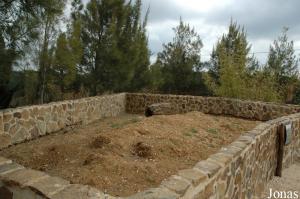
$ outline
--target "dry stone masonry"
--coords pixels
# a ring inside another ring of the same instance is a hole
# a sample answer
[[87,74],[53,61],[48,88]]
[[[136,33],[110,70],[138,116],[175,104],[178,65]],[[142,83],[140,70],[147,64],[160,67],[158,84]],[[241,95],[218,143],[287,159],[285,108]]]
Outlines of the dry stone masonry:
[[[192,111],[199,111],[212,114],[221,114],[265,121],[252,130],[245,133],[234,142],[212,155],[206,160],[202,160],[193,167],[182,170],[163,181],[159,187],[149,189],[126,198],[129,199],[258,199],[263,191],[266,184],[274,175],[277,165],[278,134],[277,130],[279,125],[288,123],[292,124],[292,134],[291,143],[284,148],[284,156],[283,163],[284,167],[290,166],[300,154],[300,106],[295,106],[274,104],[270,103],[245,101],[240,100],[223,98],[165,95],[135,94],[127,93],[114,95],[97,97],[71,101],[53,103],[40,106],[25,107],[16,109],[6,110],[0,113],[0,148],[38,137],[79,123],[88,123],[106,116],[115,116],[124,112],[133,113],[143,113],[146,106],[156,103],[172,103],[173,113],[182,113]],[[45,173],[26,168],[0,156],[0,198],[7,199],[69,199],[73,198],[88,199],[111,199],[115,198],[89,186],[74,184],[60,178],[50,176]]]
[[174,113],[184,113],[192,111],[199,111],[205,113],[221,115],[229,115],[249,119],[253,119],[263,121],[265,121],[294,113],[300,112],[300,106],[278,104],[262,102],[257,102],[234,99],[217,97],[186,96],[174,95],[145,94],[127,93],[126,98],[126,111],[130,113],[144,113],[146,107],[152,104],[161,103],[170,103]]
[[125,94],[117,94],[115,95],[111,95],[87,98],[76,100],[58,102],[42,105],[31,106],[5,110],[0,112],[0,148],[6,147],[12,144],[16,144],[28,140],[51,133],[56,132],[69,126],[80,124],[87,124],[104,117],[116,116],[125,111]]

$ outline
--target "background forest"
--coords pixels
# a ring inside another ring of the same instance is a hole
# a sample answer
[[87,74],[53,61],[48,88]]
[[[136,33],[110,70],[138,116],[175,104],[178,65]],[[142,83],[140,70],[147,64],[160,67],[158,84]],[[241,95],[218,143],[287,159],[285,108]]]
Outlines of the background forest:
[[228,31],[217,42],[212,50],[210,61],[202,62],[200,53],[203,46],[201,37],[194,28],[180,19],[177,27],[173,27],[174,37],[172,41],[163,45],[163,50],[159,52],[155,63],[150,63],[151,52],[148,47],[147,22],[149,9],[145,17],[141,15],[142,0],[129,1],[121,0],[91,0],[85,5],[79,0],[72,0],[70,16],[65,16],[66,2],[59,0],[14,0],[14,1],[0,1],[0,108],[46,103],[52,101],[78,98],[116,92],[145,92],[218,96],[235,98],[300,104],[299,58],[294,51],[293,41],[288,39],[288,28],[283,28],[282,34],[275,38],[269,49],[268,59],[266,63],[259,63],[254,55],[250,53],[251,47],[247,40],[247,34],[243,27],[232,20],[229,22]]

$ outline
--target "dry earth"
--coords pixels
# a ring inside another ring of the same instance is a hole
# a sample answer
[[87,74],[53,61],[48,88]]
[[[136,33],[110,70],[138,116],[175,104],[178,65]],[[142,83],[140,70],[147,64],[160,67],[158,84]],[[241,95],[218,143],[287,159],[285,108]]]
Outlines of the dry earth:
[[127,196],[151,187],[155,187],[171,175],[176,174],[178,170],[192,167],[197,162],[218,151],[221,147],[234,141],[242,133],[255,127],[259,122],[230,117],[209,115],[198,112],[190,112],[192,113],[164,116],[155,116],[148,118],[136,115],[124,115],[114,118],[107,118],[86,126],[78,127],[46,136],[36,140],[10,147],[0,152],[0,156],[10,158],[27,167],[44,171],[52,175],[62,177],[74,183],[89,184],[103,191],[115,196]]

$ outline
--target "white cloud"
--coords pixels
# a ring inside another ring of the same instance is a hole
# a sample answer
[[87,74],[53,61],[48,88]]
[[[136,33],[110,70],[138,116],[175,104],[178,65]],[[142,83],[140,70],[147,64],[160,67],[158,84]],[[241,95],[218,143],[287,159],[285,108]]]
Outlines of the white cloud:
[[[201,53],[203,61],[209,60],[211,51],[216,42],[223,34],[227,32],[227,28],[231,18],[245,27],[249,41],[252,46],[251,52],[267,52],[272,41],[277,38],[281,31],[283,26],[288,26],[290,29],[289,34],[289,38],[293,40],[295,49],[300,49],[300,14],[299,10],[300,4],[299,0],[219,0],[142,0],[143,5],[142,10],[144,16],[149,6],[150,8],[149,20],[147,28],[149,41],[149,47],[154,54],[151,58],[152,63],[155,59],[155,53],[162,51],[162,44],[171,41],[174,35],[172,28],[178,25],[180,16],[186,22],[193,26],[200,35],[204,45]],[[254,55],[263,63],[266,61],[267,53],[258,53]],[[90,0],[83,0],[84,4]],[[300,50],[295,52],[300,55]]]
[[[204,0],[143,0],[143,13],[150,5],[150,11],[148,27],[149,41],[149,46],[154,53],[158,52],[162,50],[162,44],[171,41],[173,36],[172,28],[178,24],[180,15],[183,20],[193,26],[200,35],[202,39],[204,46],[201,53],[204,61],[208,60],[212,49],[218,40],[226,31],[231,18],[246,28],[249,42],[252,46],[252,52],[267,52],[271,43],[281,32],[283,26],[287,26],[291,28],[289,32],[289,38],[294,40],[295,48],[300,48],[300,21],[299,23],[300,13],[298,9],[300,5],[300,0],[263,0],[265,1],[256,0]],[[265,62],[267,57],[267,53],[258,53],[255,54],[261,63]]]
[[212,12],[217,8],[220,8],[228,6],[232,3],[232,0],[221,0],[223,1],[217,0],[208,0],[210,1],[204,0],[174,0],[175,5],[176,4],[181,8],[187,11],[201,12],[205,13]]

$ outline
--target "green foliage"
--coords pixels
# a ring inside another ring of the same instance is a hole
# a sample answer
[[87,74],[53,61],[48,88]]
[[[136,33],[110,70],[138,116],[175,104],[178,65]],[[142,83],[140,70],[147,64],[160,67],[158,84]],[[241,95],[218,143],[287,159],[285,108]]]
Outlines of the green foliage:
[[185,136],[192,137],[198,133],[198,130],[194,128],[190,128],[190,129],[184,131],[183,134]]
[[207,132],[211,134],[216,135],[219,133],[219,130],[214,128],[211,128],[207,129]]
[[[53,66],[54,74],[54,79],[56,79],[56,84],[59,85],[61,94],[64,93],[66,88],[70,87],[74,82],[76,78],[77,68],[78,65],[81,61],[83,52],[83,48],[80,36],[81,30],[81,25],[79,20],[73,22],[71,28],[69,31],[69,37],[68,39],[65,33],[61,33],[58,38],[56,46],[54,62]],[[63,94],[62,98],[63,100]]]
[[15,53],[10,49],[6,49],[4,39],[1,34],[0,36],[0,90],[8,89],[8,85],[10,80],[10,78],[12,71],[12,64],[15,58]]
[[65,90],[65,87],[70,86],[68,85],[72,84],[75,79],[76,75],[76,64],[75,66],[72,50],[69,45],[65,34],[63,33],[59,35],[57,42],[55,54],[55,59],[53,67],[55,73],[54,75],[57,79],[57,83],[60,87],[62,94]]
[[35,15],[36,11],[46,5],[40,1],[29,2],[22,0],[15,0],[13,1],[1,1],[0,4],[0,91],[2,95],[0,101],[0,107],[8,107],[12,96],[16,90],[18,86],[11,87],[9,82],[11,82],[12,78],[13,67],[19,58],[23,56],[27,53],[25,50],[29,45],[37,36],[37,30],[39,19]]
[[279,101],[279,96],[275,88],[275,79],[267,73],[264,68],[263,71],[255,57],[249,55],[250,50],[250,46],[247,41],[246,34],[243,28],[234,23],[231,22],[228,33],[224,35],[213,50],[208,73],[205,76],[206,84],[215,95],[219,96],[235,98],[256,100],[271,101]]
[[231,22],[228,33],[222,36],[221,40],[217,44],[215,49],[213,49],[211,61],[211,66],[209,72],[209,76],[207,79],[208,83],[207,83],[210,88],[213,89],[213,93],[220,96],[238,98],[244,98],[246,91],[246,85],[244,81],[248,56],[250,49],[246,38],[246,34],[243,28],[242,28],[235,23]]
[[269,75],[265,70],[258,70],[253,73],[254,74],[249,74],[246,79],[247,91],[246,99],[253,100],[257,100],[269,102],[280,102],[281,98],[279,94],[277,93],[275,81],[274,77]]
[[141,13],[141,1],[139,0],[132,4],[131,1],[127,3],[123,0],[106,0],[100,1],[92,0],[87,4],[87,8],[82,16],[83,25],[84,63],[87,67],[83,70],[87,70],[91,93],[92,95],[106,91],[112,91],[117,92],[127,90],[138,90],[147,83],[147,71],[149,63],[149,51],[147,45],[147,38],[145,34],[145,19],[143,25],[141,22],[140,11]]
[[24,79],[24,96],[25,104],[35,104],[36,102],[37,91],[37,87],[39,82],[38,81],[38,75],[36,71],[30,70],[26,70],[28,71],[24,71],[25,78]]
[[110,127],[116,129],[122,128],[127,125],[139,122],[140,120],[141,122],[141,119],[136,117],[134,117],[132,118],[118,123],[114,123],[110,124]]
[[[150,53],[146,29],[148,13],[142,18],[141,13],[142,1],[110,0],[89,0],[85,7],[80,0],[72,0],[70,19],[65,23],[64,13],[66,1],[57,0],[33,1],[17,0],[13,1],[0,1],[0,107],[4,108],[10,105],[20,105],[40,103],[106,93],[127,91],[132,92],[147,91],[180,94],[205,95],[212,95],[245,99],[294,103],[300,103],[300,82],[298,78],[298,68],[299,61],[296,57],[293,46],[293,41],[289,41],[287,35],[287,28],[283,31],[282,35],[271,45],[267,64],[263,67],[251,53],[244,29],[231,21],[228,32],[217,43],[212,52],[210,61],[201,63],[200,54],[203,45],[199,34],[192,28],[181,20],[178,26],[173,29],[175,34],[173,41],[163,45],[163,50],[158,55],[156,62],[150,66]],[[62,33],[61,29],[63,22],[66,26],[66,31]]]
[[39,37],[40,44],[38,51],[38,67],[39,81],[40,83],[38,87],[38,96],[40,100],[40,103],[48,102],[50,101],[60,99],[57,97],[58,93],[57,92],[58,90],[54,84],[52,67],[54,63],[55,49],[54,49],[56,38],[59,28],[59,23],[63,14],[65,3],[64,1],[56,0],[47,0],[47,6],[40,10],[37,14],[40,20]]
[[296,83],[293,99],[292,104],[298,104],[299,106],[300,102],[300,82],[298,78],[297,85]]
[[149,90],[154,93],[155,93],[159,92],[160,88],[163,83],[163,76],[160,64],[156,63],[155,63],[150,66],[149,77],[150,75],[150,82],[148,86]]
[[293,41],[289,41],[287,34],[288,29],[284,27],[282,34],[273,43],[270,47],[269,55],[267,64],[266,69],[270,75],[274,77],[276,83],[277,91],[282,97],[284,102],[292,102],[295,90],[296,85],[298,81],[298,67],[299,59],[296,57],[293,44]]
[[196,72],[199,72],[201,67],[200,56],[200,52],[203,45],[199,35],[188,24],[184,24],[184,22],[180,19],[179,25],[174,29],[175,35],[172,42],[163,45],[163,51],[159,53],[157,59],[156,64],[152,68],[152,72],[159,73],[158,68],[160,67],[162,78],[158,77],[158,78],[154,85],[161,84],[160,88],[163,92],[187,94],[188,93],[195,93],[196,90],[201,90],[201,88],[194,88],[198,86],[200,87],[204,85],[200,85],[196,83],[202,83],[197,81],[198,79],[201,80],[201,76]]

